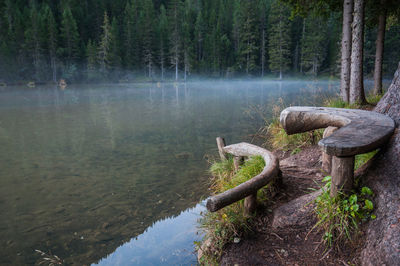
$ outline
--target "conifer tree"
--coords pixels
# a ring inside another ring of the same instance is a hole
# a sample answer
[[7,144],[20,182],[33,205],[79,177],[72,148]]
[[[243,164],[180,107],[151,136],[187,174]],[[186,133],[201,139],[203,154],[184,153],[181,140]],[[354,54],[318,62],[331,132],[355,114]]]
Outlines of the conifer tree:
[[240,16],[239,14],[240,22],[240,27],[239,32],[240,36],[239,49],[239,57],[238,61],[241,67],[245,72],[248,76],[256,67],[256,60],[258,51],[258,47],[259,29],[257,22],[257,14],[254,3],[250,1],[241,2]]
[[108,17],[107,12],[104,12],[104,18],[102,28],[102,34],[101,39],[99,44],[97,58],[100,72],[104,75],[106,75],[108,70],[111,68],[112,58],[111,50],[113,39],[110,22]]
[[142,33],[143,49],[143,57],[146,68],[146,72],[148,77],[152,77],[153,73],[154,53],[154,46],[153,48],[154,40],[154,31],[155,19],[154,8],[152,0],[143,0],[143,9],[140,16],[140,24]]
[[170,0],[169,11],[170,33],[170,56],[171,64],[175,69],[175,80],[178,81],[179,64],[181,59],[181,49],[182,45],[181,26],[182,20],[181,22],[182,9],[180,0]]
[[45,16],[46,34],[47,32],[46,40],[48,53],[50,64],[52,74],[52,78],[53,82],[57,82],[57,48],[58,42],[57,44],[58,34],[58,27],[52,12],[49,6],[45,6],[44,9]]
[[125,49],[124,59],[125,67],[132,70],[139,60],[136,56],[138,48],[137,45],[137,36],[136,27],[138,15],[137,17],[136,7],[132,1],[127,1],[124,13],[124,51]]
[[301,63],[302,69],[311,73],[316,76],[323,61],[326,57],[327,50],[328,44],[327,40],[328,38],[326,30],[328,26],[327,24],[321,17],[311,16],[305,21],[304,33],[301,40],[301,52],[302,50]]
[[166,12],[164,5],[160,5],[160,13],[158,25],[157,32],[159,47],[159,54],[158,52],[160,70],[161,74],[161,80],[164,80],[165,74],[165,66],[166,56],[168,52],[167,48],[168,46],[168,20]]
[[62,14],[61,26],[62,48],[61,50],[65,60],[66,64],[66,68],[64,71],[67,76],[72,76],[76,70],[75,63],[79,56],[79,35],[78,31],[77,24],[72,14],[70,7],[66,6]]
[[90,81],[94,79],[96,75],[95,76],[97,65],[97,46],[90,38],[86,46],[86,56],[87,62],[86,67],[87,65],[87,77]]
[[271,71],[279,73],[279,76],[282,80],[282,73],[290,69],[290,46],[291,42],[290,35],[290,20],[289,22],[290,11],[286,5],[276,0],[271,4],[271,12],[269,18],[269,23],[270,27],[269,32],[269,46],[268,44],[269,52],[269,63]]
[[33,2],[30,7],[29,18],[29,26],[25,32],[25,42],[26,48],[29,53],[30,58],[31,58],[34,69],[34,76],[36,80],[41,80],[43,71],[42,71],[44,66],[43,59],[43,55],[44,51],[43,46],[43,39],[44,31],[43,27],[44,23],[43,19],[42,14],[40,14],[35,3]]

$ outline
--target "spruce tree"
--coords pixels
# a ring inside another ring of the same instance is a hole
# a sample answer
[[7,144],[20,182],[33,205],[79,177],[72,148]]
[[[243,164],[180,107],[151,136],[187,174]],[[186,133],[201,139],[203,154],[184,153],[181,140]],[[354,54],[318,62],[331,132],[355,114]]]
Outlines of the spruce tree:
[[155,19],[154,8],[152,0],[143,0],[143,9],[140,16],[140,23],[142,35],[143,49],[143,57],[144,63],[146,67],[146,73],[149,78],[151,78],[153,74],[154,54],[154,46],[153,48],[154,40],[154,31]]
[[161,80],[164,80],[165,76],[166,59],[168,51],[167,49],[168,47],[168,20],[166,12],[164,5],[160,5],[160,12],[157,31],[158,41],[158,54],[161,78]]
[[241,6],[239,18],[240,18],[239,39],[239,55],[238,62],[241,70],[242,68],[248,76],[256,67],[256,61],[258,53],[258,49],[259,27],[257,23],[257,12],[254,4],[250,1],[241,1]]
[[77,24],[73,16],[70,7],[66,6],[62,14],[61,27],[62,47],[61,48],[62,54],[66,64],[64,71],[64,75],[69,78],[74,76],[76,69],[76,63],[79,56],[79,36]]
[[52,12],[49,6],[45,6],[44,9],[45,16],[46,34],[46,41],[48,54],[52,76],[52,80],[53,82],[57,82],[57,49],[58,29],[57,24],[54,17]]
[[87,63],[86,61],[87,78],[89,81],[93,81],[96,77],[97,61],[97,46],[90,38],[86,46],[86,55]]
[[327,41],[328,37],[327,30],[328,24],[321,17],[311,16],[305,20],[305,30],[301,40],[301,49],[302,53],[301,60],[302,70],[307,71],[316,76],[324,59],[326,58],[327,54],[328,43]]
[[106,11],[105,13],[104,11],[104,18],[102,28],[102,34],[99,45],[98,49],[97,58],[100,72],[102,73],[103,77],[106,77],[108,73],[108,70],[110,70],[112,65],[112,56],[111,51],[113,39],[110,22],[109,23],[109,18]]
[[269,58],[269,64],[271,71],[279,73],[280,80],[282,76],[285,71],[289,70],[291,62],[290,57],[290,46],[291,42],[290,35],[290,23],[289,19],[290,15],[290,11],[288,7],[284,4],[277,0],[274,0],[271,6],[271,12],[269,18],[269,23],[270,27],[269,32],[269,46],[268,44],[269,52],[268,50]]
[[180,0],[171,0],[169,6],[169,11],[168,9],[169,14],[170,30],[170,58],[171,64],[175,69],[175,80],[178,81],[179,75],[178,77],[179,71],[179,66],[181,58],[182,36],[182,31],[181,27],[182,21],[182,9]]
[[26,29],[25,34],[25,41],[26,49],[29,53],[34,70],[34,78],[38,81],[42,79],[43,77],[44,62],[43,57],[44,52],[43,41],[45,32],[43,28],[44,24],[43,15],[39,12],[35,3],[32,3],[30,7],[29,16],[29,25]]

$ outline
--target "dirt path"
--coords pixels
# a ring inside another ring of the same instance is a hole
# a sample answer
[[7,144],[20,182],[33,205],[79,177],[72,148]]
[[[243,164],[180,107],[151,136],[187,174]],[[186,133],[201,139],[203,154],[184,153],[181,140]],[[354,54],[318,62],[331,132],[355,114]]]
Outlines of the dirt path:
[[[292,208],[297,208],[293,204],[293,200],[309,193],[311,188],[317,189],[319,183],[323,176],[321,172],[321,165],[320,161],[321,153],[319,147],[310,147],[293,156],[284,159],[285,154],[278,154],[281,160],[281,169],[283,173],[283,183],[279,193],[275,196],[270,204],[258,210],[258,214],[253,226],[253,232],[250,236],[236,244],[232,243],[227,245],[221,260],[221,265],[356,265],[360,263],[356,260],[360,251],[350,247],[346,247],[339,251],[331,249],[327,249],[321,241],[322,234],[315,231],[310,231],[316,222],[315,218],[309,210],[304,217],[297,217],[293,215],[285,213],[287,207]],[[274,217],[274,212],[278,213],[278,207],[283,216],[287,215],[286,219],[299,219],[289,225],[274,229],[272,225]],[[354,246],[362,247],[361,242]]]

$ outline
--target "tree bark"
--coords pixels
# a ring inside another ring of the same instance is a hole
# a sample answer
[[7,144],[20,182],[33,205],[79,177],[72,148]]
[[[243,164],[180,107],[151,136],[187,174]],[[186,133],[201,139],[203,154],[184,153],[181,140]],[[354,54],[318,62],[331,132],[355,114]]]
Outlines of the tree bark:
[[378,28],[376,44],[375,66],[374,73],[374,87],[373,92],[376,96],[377,95],[382,93],[382,68],[384,49],[384,41],[385,37],[386,21],[387,9],[385,8],[385,4],[386,0],[381,0],[380,3],[381,6],[384,10],[379,14],[378,23]]
[[352,27],[351,29],[353,18],[353,7],[354,3],[353,0],[344,0],[343,5],[343,23],[342,30],[341,53],[341,81],[340,94],[343,101],[349,102],[350,80],[351,59],[352,39]]
[[400,63],[398,69],[390,86],[387,92],[378,104],[374,111],[390,116],[395,122],[397,128],[389,143],[382,150],[372,164],[370,168],[363,178],[364,184],[371,188],[376,196],[374,200],[374,213],[377,218],[369,222],[366,234],[366,242],[365,247],[361,254],[361,261],[362,265],[400,265],[400,185],[400,135],[399,131],[400,119]]
[[352,42],[351,59],[350,82],[350,103],[353,104],[358,103],[363,105],[366,101],[364,92],[363,77],[363,53],[364,31],[364,10],[365,4],[364,0],[354,0],[354,15],[352,27]]

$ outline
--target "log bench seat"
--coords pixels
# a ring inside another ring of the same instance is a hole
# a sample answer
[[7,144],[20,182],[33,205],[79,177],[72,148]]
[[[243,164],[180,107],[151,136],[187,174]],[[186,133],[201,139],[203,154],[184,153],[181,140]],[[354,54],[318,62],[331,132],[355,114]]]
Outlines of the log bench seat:
[[353,184],[355,155],[369,152],[378,148],[388,141],[395,129],[395,123],[391,117],[375,112],[355,109],[330,108],[320,107],[299,107],[290,107],[283,110],[280,116],[280,123],[289,135],[322,128],[333,127],[339,128],[336,130],[330,130],[328,136],[319,141],[318,145],[322,148],[324,153],[332,156],[331,171],[332,180],[331,191],[331,196],[336,196],[339,190],[346,192],[352,189]]
[[247,181],[229,190],[209,198],[206,205],[208,210],[211,212],[215,212],[224,207],[245,198],[244,206],[246,214],[252,213],[256,209],[256,204],[257,191],[279,176],[279,163],[277,158],[269,151],[260,147],[244,142],[227,146],[224,146],[224,142],[222,138],[217,138],[217,143],[221,159],[226,159],[226,153],[232,154],[237,162],[241,160],[241,158],[245,157],[261,155],[265,162],[265,166],[261,173]]

